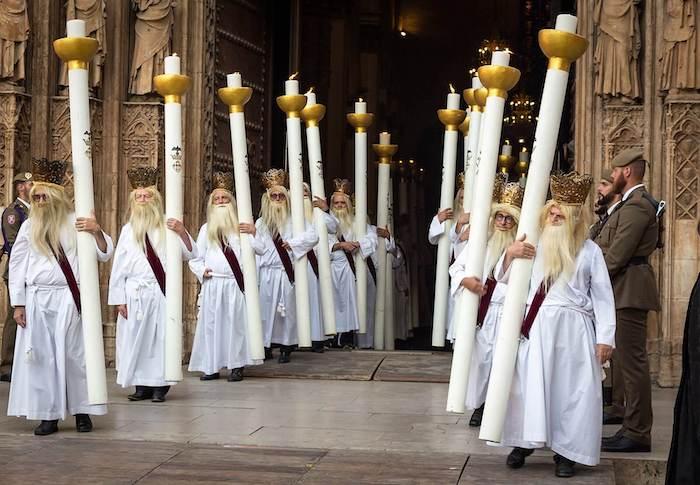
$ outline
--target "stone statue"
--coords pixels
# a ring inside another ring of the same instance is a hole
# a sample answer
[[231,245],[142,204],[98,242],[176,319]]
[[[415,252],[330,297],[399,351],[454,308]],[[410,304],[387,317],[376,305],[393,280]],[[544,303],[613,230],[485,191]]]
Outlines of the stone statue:
[[595,51],[594,56],[595,78],[595,91],[597,95],[625,98],[629,100],[639,99],[642,95],[640,77],[640,65],[641,35],[639,23],[639,4],[641,0],[595,0],[594,11],[595,35]]
[[29,23],[26,0],[2,0],[0,4],[0,80],[8,81],[12,84],[17,84],[25,79],[25,53],[29,36]]
[[700,35],[698,35],[698,14],[700,14],[700,0],[665,0],[663,32],[664,48],[662,61],[661,90],[665,91],[683,89],[700,89]]
[[135,44],[132,58],[129,89],[129,94],[143,95],[153,92],[153,76],[164,73],[164,58],[170,54],[170,48],[174,18],[175,0],[132,0],[132,6],[136,12],[135,31]]
[[[106,0],[68,0],[66,10],[66,19],[70,20],[77,19],[86,21],[86,30],[87,36],[95,38],[99,44],[98,50],[91,63],[89,70],[89,87],[93,90],[100,87],[102,76],[102,69],[106,52],[105,32],[106,22]],[[64,87],[68,86],[67,66],[63,62],[58,85]]]

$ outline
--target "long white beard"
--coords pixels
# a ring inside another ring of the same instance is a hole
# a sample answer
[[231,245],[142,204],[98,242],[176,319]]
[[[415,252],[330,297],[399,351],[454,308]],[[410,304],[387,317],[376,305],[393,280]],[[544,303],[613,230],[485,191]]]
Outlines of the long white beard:
[[164,217],[158,204],[154,203],[147,203],[145,204],[134,204],[131,209],[130,222],[135,242],[141,249],[145,250],[145,237],[148,233],[150,241],[154,248],[159,248],[165,237],[165,230]]
[[263,209],[262,217],[263,221],[273,237],[278,235],[286,228],[289,212],[286,203],[279,203],[271,201],[268,207]]
[[564,224],[558,225],[546,224],[541,234],[537,250],[542,258],[542,267],[545,281],[547,285],[552,285],[558,278],[563,277],[567,279],[571,277],[575,268],[577,253],[579,248],[575,246],[574,239],[569,228]]
[[493,233],[489,240],[487,245],[488,249],[487,253],[488,257],[486,264],[487,274],[490,276],[503,253],[514,240],[516,232],[515,228],[505,231],[495,228]]
[[305,196],[304,201],[304,212],[305,218],[307,222],[313,222],[313,208],[314,210],[311,200]]
[[238,219],[232,202],[224,205],[211,205],[208,210],[207,227],[207,237],[210,243],[218,245],[221,239],[226,240],[229,235],[233,233],[237,233],[239,228]]
[[338,232],[341,235],[351,233],[353,232],[354,217],[350,210],[346,209],[333,209],[332,211],[333,213],[339,221]]
[[53,252],[58,250],[59,243],[65,251],[75,246],[76,240],[76,232],[68,221],[68,209],[63,203],[57,202],[56,203],[34,204],[30,213],[31,227],[30,240],[34,248],[46,256],[50,256]]

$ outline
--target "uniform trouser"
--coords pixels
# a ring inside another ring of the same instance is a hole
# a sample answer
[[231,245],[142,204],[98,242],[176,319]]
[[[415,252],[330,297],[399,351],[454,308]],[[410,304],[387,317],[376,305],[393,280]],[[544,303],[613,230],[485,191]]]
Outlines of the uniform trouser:
[[623,417],[623,424],[624,436],[644,444],[651,444],[651,430],[653,418],[652,411],[651,383],[646,345],[647,337],[646,321],[648,312],[644,310],[632,309],[620,309],[616,311],[617,320],[616,333],[616,348],[613,355],[613,404],[610,410],[610,414]]
[[[13,309],[10,305],[9,290],[8,288],[7,295],[7,313],[2,333],[2,343],[0,349],[0,375],[10,371],[12,363],[15,344],[17,325],[14,319]],[[6,288],[7,286],[7,280],[5,280]]]

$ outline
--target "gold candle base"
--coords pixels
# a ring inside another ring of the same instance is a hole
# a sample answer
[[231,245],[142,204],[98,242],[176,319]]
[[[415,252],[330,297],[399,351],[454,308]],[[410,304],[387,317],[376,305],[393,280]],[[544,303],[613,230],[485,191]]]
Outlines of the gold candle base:
[[164,103],[181,103],[181,96],[189,89],[191,82],[190,78],[188,76],[179,74],[162,74],[154,77],[153,80],[155,90],[164,98]]
[[515,158],[512,156],[500,154],[498,158],[498,162],[497,166],[500,173],[508,174],[513,165]]
[[307,100],[306,96],[302,95],[284,95],[276,98],[277,105],[281,110],[287,114],[287,118],[300,118],[300,112],[305,107]]
[[520,70],[509,66],[491,65],[487,65],[479,68],[478,73],[479,77],[483,84],[488,90],[488,96],[497,96],[506,99],[508,91],[516,85],[520,78]]
[[66,38],[56,39],[53,43],[54,50],[58,57],[62,60],[67,63],[69,69],[87,69],[88,64],[92,59],[97,51],[99,44],[96,39],[87,37],[64,37]]
[[568,71],[572,62],[581,57],[588,47],[588,40],[581,36],[573,33],[552,29],[542,29],[538,35],[538,39],[542,52],[549,58],[548,69],[555,69],[564,71]]
[[366,132],[368,127],[372,125],[374,116],[372,113],[350,113],[346,115],[348,123],[355,128],[356,133]]
[[462,136],[467,136],[469,131],[470,122],[470,118],[468,115],[464,120],[458,127],[459,131],[464,135]]
[[438,117],[442,124],[445,125],[445,131],[457,131],[460,124],[465,120],[466,116],[466,112],[461,110],[443,109],[439,109],[437,112]]
[[392,157],[398,150],[398,145],[392,144],[373,144],[372,147],[375,153],[379,158],[378,163],[383,164],[391,164]]
[[252,95],[252,88],[248,87],[226,87],[218,89],[218,95],[221,101],[229,107],[229,112],[232,113],[243,112],[245,104],[249,101]]
[[321,104],[306,105],[301,111],[301,119],[305,122],[307,127],[313,127],[318,126],[319,122],[324,118],[326,111],[325,105]]

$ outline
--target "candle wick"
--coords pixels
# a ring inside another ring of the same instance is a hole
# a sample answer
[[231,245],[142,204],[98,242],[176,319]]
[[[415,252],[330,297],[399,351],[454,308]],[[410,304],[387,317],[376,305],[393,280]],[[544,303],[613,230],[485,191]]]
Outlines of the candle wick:
[[297,72],[293,73],[289,78],[289,80],[295,80],[297,77],[299,73]]

